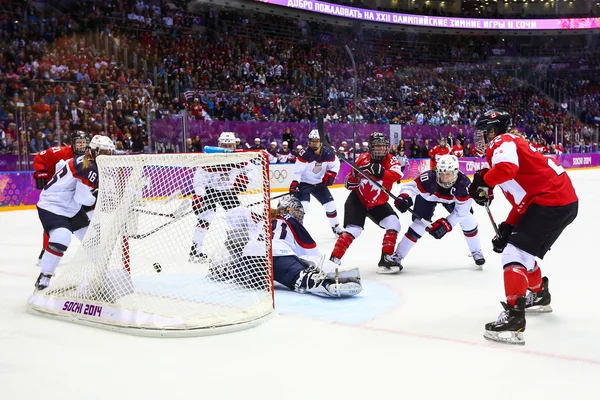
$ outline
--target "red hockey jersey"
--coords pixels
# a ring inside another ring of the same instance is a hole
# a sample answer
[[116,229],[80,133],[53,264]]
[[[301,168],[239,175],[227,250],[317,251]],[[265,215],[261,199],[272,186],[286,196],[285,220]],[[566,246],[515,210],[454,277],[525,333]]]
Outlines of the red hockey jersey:
[[[351,182],[359,183],[358,187],[355,189],[362,204],[368,209],[370,209],[388,202],[389,196],[367,179],[354,172],[347,176],[347,180]],[[397,159],[390,154],[387,154],[381,163],[384,170],[384,175],[378,182],[389,191],[394,183],[403,177],[401,166]],[[359,168],[371,164],[371,156],[368,152],[360,155],[355,164]]]
[[431,169],[435,168],[439,159],[442,155],[450,154],[451,150],[449,146],[447,144],[443,149],[441,146],[437,145],[429,151],[429,156],[431,160]]
[[491,168],[484,177],[485,182],[491,186],[499,186],[513,207],[507,218],[508,224],[515,225],[531,203],[546,206],[563,206],[574,202],[578,199],[571,181],[563,167],[554,159],[543,155],[536,151],[527,141],[516,135],[510,134],[504,134],[496,137],[489,144],[486,150],[486,158]]
[[54,175],[57,163],[62,160],[67,160],[73,158],[74,154],[70,146],[62,146],[60,147],[52,147],[46,150],[40,152],[36,154],[33,161],[33,165],[34,171],[47,171],[50,177]]

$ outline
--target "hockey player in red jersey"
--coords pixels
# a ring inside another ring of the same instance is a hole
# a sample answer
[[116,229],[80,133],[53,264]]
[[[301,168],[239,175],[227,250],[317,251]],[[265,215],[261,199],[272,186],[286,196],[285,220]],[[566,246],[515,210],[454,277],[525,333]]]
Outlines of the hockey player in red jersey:
[[[34,177],[37,189],[42,190],[55,173],[58,165],[61,161],[66,161],[76,156],[84,154],[89,144],[89,137],[84,131],[76,131],[71,138],[71,145],[53,147],[49,149],[42,151],[35,155],[33,162],[34,172]],[[38,264],[40,263],[45,250],[44,249],[48,244],[48,237],[44,232],[43,243],[43,248],[40,253],[38,259]]]
[[433,148],[434,149],[429,150],[429,157],[431,160],[431,169],[435,170],[437,163],[441,156],[445,154],[450,154],[452,150],[446,141],[446,138],[441,138],[438,145]]
[[462,145],[460,141],[457,140],[453,147],[452,148],[451,154],[452,154],[458,158],[463,158],[464,156],[464,150]]
[[483,205],[492,200],[494,187],[499,186],[512,207],[505,221],[500,224],[498,233],[492,241],[494,251],[502,254],[506,303],[502,303],[504,311],[496,321],[486,324],[484,337],[489,340],[514,344],[525,344],[522,333],[526,328],[525,310],[532,312],[551,312],[548,278],[543,277],[535,258],[542,259],[566,227],[576,218],[578,210],[578,199],[570,179],[564,169],[554,159],[545,157],[534,149],[521,136],[507,132],[511,125],[511,117],[504,111],[492,110],[485,113],[477,122],[475,134],[476,148],[479,154],[485,154],[490,167],[476,172],[468,193],[478,204]]
[[[345,203],[344,224],[344,232],[340,234],[331,255],[330,261],[339,263],[350,245],[363,231],[366,218],[368,217],[386,231],[384,235],[378,273],[386,274],[399,273],[402,267],[394,255],[394,250],[400,226],[398,216],[388,202],[388,195],[366,178],[354,172],[346,177],[345,185],[351,192]],[[379,132],[373,132],[369,138],[369,151],[360,155],[355,165],[363,171],[375,181],[382,185],[390,191],[394,183],[403,177],[399,161],[388,152],[388,141],[384,134]]]

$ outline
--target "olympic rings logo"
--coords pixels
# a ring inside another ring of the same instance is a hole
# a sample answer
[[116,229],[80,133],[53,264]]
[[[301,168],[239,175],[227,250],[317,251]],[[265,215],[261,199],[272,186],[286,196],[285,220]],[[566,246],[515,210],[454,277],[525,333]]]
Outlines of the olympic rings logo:
[[276,180],[279,183],[283,183],[287,177],[288,175],[287,171],[284,169],[280,170],[271,170],[269,171],[269,175],[270,181]]

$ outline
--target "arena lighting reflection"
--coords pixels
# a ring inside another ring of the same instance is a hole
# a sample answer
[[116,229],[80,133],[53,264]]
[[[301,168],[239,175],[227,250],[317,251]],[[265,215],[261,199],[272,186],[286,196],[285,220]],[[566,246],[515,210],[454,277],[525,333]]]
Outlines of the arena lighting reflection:
[[438,28],[457,29],[506,30],[567,30],[600,29],[600,18],[572,18],[550,19],[495,19],[473,18],[442,17],[395,13],[351,7],[313,0],[256,0],[254,1],[323,14],[372,22],[388,23],[392,24]]

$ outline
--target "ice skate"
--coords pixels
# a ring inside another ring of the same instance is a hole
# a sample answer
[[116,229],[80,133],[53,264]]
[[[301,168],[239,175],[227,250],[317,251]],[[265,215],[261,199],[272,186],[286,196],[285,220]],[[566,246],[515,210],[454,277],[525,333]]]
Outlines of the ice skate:
[[333,227],[332,228],[333,233],[338,237],[339,235],[343,233],[343,229],[341,228],[339,224],[338,224]]
[[481,250],[479,250],[471,253],[471,254],[476,265],[482,269],[482,267],[485,263],[485,259]]
[[508,306],[505,302],[501,302],[504,309],[496,321],[486,324],[485,329],[484,338],[488,340],[506,344],[523,345],[525,344],[523,333],[526,327],[525,312],[526,297],[519,297],[514,307]]
[[551,296],[548,287],[548,278],[543,276],[542,281],[542,290],[539,292],[529,292],[527,295],[525,308],[527,313],[535,314],[538,313],[549,313],[553,311],[550,304],[551,300]]
[[41,266],[41,261],[43,256],[45,252],[45,249],[42,249],[39,255],[38,259],[36,263],[36,266],[39,267]]
[[395,254],[388,254],[382,253],[378,266],[378,270],[377,273],[382,274],[395,274],[400,272],[403,268],[401,264],[402,258]]
[[329,260],[330,261],[338,265],[341,265],[341,260],[338,258],[332,255],[331,256]]
[[40,274],[35,284],[35,288],[38,290],[42,290],[46,289],[49,285],[50,280],[52,276],[52,275],[41,273]]
[[194,263],[205,263],[209,261],[209,257],[205,254],[203,252],[199,251],[198,250],[195,244],[193,244],[190,251],[189,256],[189,260],[187,261]]

